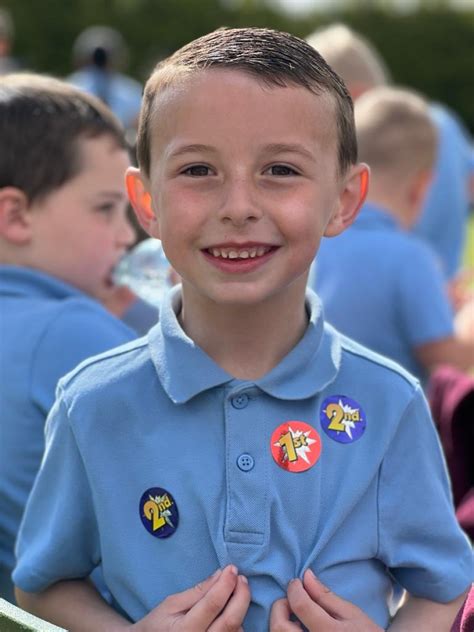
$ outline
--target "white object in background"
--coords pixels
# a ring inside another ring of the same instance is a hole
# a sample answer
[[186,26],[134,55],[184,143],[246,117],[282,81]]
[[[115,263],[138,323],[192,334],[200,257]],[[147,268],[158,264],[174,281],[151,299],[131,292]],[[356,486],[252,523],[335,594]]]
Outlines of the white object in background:
[[141,242],[127,253],[118,264],[114,273],[114,281],[119,285],[126,285],[140,298],[155,306],[159,306],[163,294],[171,287],[170,276],[170,265],[165,255],[160,240],[150,238]]

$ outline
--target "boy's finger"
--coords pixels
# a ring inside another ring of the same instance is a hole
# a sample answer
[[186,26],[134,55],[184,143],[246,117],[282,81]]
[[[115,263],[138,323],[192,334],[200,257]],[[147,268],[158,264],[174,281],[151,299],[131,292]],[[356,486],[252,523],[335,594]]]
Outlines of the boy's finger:
[[221,612],[232,594],[236,586],[238,574],[237,568],[232,565],[225,568],[219,575],[216,580],[188,612],[185,618],[186,624],[190,630],[196,630],[207,629]]
[[208,632],[230,632],[232,629],[236,631],[242,629],[242,625],[250,603],[251,595],[247,579],[243,576],[239,576],[233,593],[222,612],[210,627]]
[[291,612],[287,599],[279,599],[273,603],[270,614],[270,619],[269,632],[301,632],[302,628],[298,622],[293,622],[290,620]]
[[223,570],[218,569],[214,574],[191,588],[179,593],[171,595],[163,601],[163,605],[169,613],[173,614],[181,612],[186,612],[202,599],[207,592],[215,584]]
[[313,572],[308,568],[303,577],[303,586],[313,601],[320,605],[328,614],[337,619],[348,619],[353,617],[360,610],[350,602],[343,599],[337,595],[316,578]]
[[290,609],[307,628],[321,630],[321,632],[330,632],[336,629],[334,625],[336,622],[334,618],[328,614],[324,608],[314,601],[305,589],[300,579],[294,579],[288,584],[287,596]]

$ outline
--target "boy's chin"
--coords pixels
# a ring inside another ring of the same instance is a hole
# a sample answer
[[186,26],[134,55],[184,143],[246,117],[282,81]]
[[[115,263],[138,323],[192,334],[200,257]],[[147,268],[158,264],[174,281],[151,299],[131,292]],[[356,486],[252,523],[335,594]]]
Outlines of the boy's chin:
[[112,285],[107,284],[100,293],[99,291],[95,298],[101,302],[105,308],[120,319],[137,299],[136,295],[127,286],[111,284]]

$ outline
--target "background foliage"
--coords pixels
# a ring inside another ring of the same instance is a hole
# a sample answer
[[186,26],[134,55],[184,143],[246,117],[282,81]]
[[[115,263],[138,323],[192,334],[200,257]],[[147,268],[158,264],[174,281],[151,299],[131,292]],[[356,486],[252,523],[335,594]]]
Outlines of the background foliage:
[[143,81],[157,61],[188,41],[219,26],[265,26],[283,29],[303,37],[319,26],[337,20],[344,21],[368,37],[381,52],[391,70],[395,82],[417,88],[431,98],[451,106],[470,128],[474,131],[474,102],[472,86],[472,70],[474,66],[474,11],[452,11],[441,2],[413,13],[396,13],[388,8],[373,8],[373,3],[363,3],[338,12],[326,13],[315,12],[308,16],[289,16],[274,9],[271,4],[245,0],[110,0],[3,0],[2,5],[9,9],[14,20],[16,32],[14,53],[30,69],[62,76],[72,71],[71,50],[73,41],[82,29],[92,24],[108,24],[120,30],[130,46],[129,74]]

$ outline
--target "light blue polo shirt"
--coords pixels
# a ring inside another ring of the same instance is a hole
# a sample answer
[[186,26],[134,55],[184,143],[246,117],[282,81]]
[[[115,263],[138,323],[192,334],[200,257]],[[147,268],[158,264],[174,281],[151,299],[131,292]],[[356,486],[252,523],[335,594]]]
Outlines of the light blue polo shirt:
[[[85,577],[99,562],[117,607],[136,622],[167,596],[190,587],[230,562],[248,577],[253,598],[243,626],[246,632],[266,631],[271,604],[284,595],[288,582],[309,567],[338,594],[362,607],[379,625],[386,627],[389,618],[387,604],[395,580],[417,596],[446,602],[458,596],[471,582],[471,549],[455,520],[446,473],[436,434],[418,383],[397,366],[348,340],[323,323],[319,300],[309,291],[307,305],[310,321],[303,339],[269,374],[253,382],[234,380],[184,334],[177,320],[181,299],[178,287],[163,300],[159,323],[142,339],[86,362],[61,381],[58,399],[47,422],[47,444],[45,458],[28,504],[18,542],[19,561],[13,579],[25,591],[40,591],[60,579]],[[299,435],[296,463],[305,471],[292,471],[277,446],[290,426]],[[335,410],[344,409],[349,430],[342,432],[327,429]],[[311,427],[307,453],[299,428]]]
[[33,269],[2,265],[0,269],[0,449],[0,596],[13,600],[13,587],[10,576],[14,563],[14,543],[25,504],[40,463],[44,447],[44,425],[46,417],[53,404],[57,380],[87,357],[123,343],[136,337],[131,330],[103,309],[98,303],[71,286]]
[[451,112],[439,104],[433,104],[430,109],[432,119],[437,128],[438,138],[437,160],[431,182],[420,219],[413,232],[428,241],[442,261],[445,275],[450,279],[455,276],[461,264],[466,234],[470,201],[469,180],[474,177],[474,153],[471,139]]
[[399,228],[394,217],[386,211],[371,204],[365,204],[353,226],[336,238],[323,239],[316,260],[316,270],[311,284],[323,301],[326,319],[344,334],[379,353],[395,360],[420,379],[426,379],[426,373],[415,357],[414,348],[425,343],[451,336],[453,332],[453,316],[441,269],[433,252],[423,241]]

